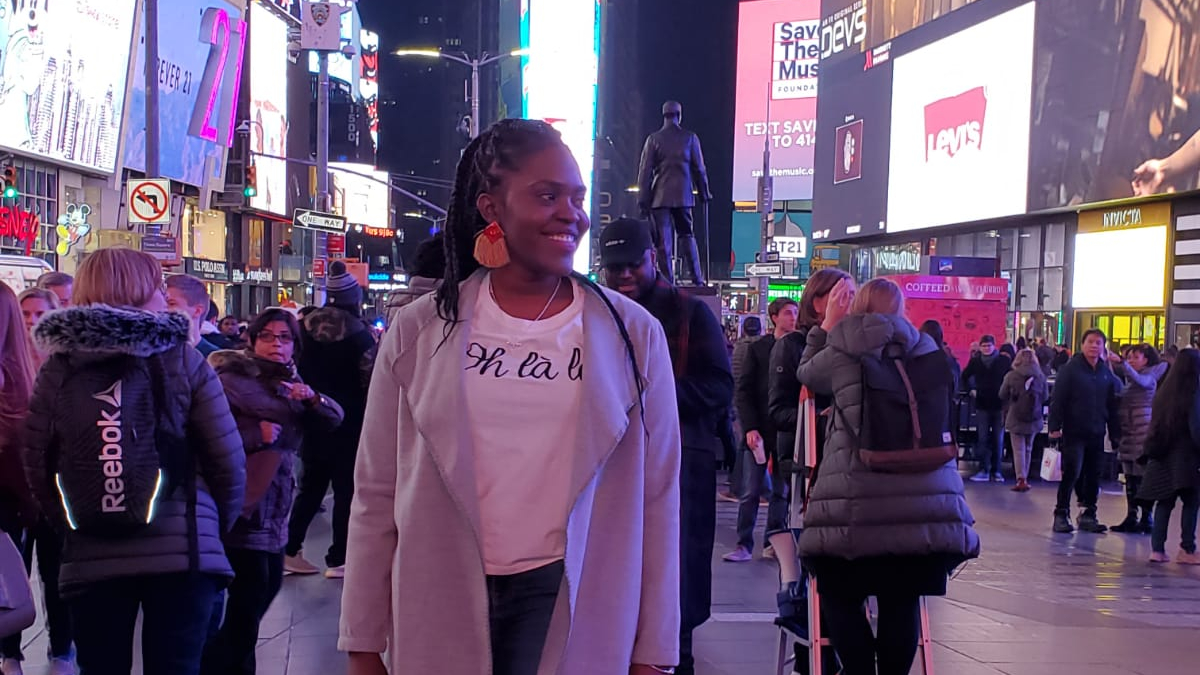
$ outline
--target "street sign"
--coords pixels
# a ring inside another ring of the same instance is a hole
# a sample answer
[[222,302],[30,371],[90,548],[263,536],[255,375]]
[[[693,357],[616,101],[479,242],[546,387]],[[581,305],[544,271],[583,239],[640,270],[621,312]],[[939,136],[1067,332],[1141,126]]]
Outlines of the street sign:
[[165,179],[129,180],[126,204],[128,212],[128,222],[132,224],[170,224],[171,220],[170,209],[170,181]]
[[294,215],[294,225],[298,227],[338,234],[346,233],[348,221],[343,217],[332,214],[323,213],[314,211],[297,209]]
[[767,251],[764,258],[763,252],[759,252],[756,252],[755,256],[756,262],[763,263],[776,263],[781,261],[781,255],[779,251]]
[[301,45],[303,49],[335,52],[341,48],[340,17],[343,8],[338,4],[330,2],[305,2],[302,6],[302,14]]
[[782,263],[761,263],[757,264],[747,264],[745,267],[745,274],[750,277],[759,277],[782,276],[783,272],[783,267]]

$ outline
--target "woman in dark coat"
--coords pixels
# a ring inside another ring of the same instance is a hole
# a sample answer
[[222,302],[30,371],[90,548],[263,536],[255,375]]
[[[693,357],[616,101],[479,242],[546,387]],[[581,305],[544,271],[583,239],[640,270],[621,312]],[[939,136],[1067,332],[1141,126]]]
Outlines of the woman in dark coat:
[[[963,484],[953,459],[934,471],[923,473],[884,473],[872,471],[861,460],[856,441],[862,430],[848,427],[862,417],[863,391],[860,358],[880,355],[884,348],[899,349],[913,358],[937,351],[937,346],[904,318],[904,297],[896,283],[876,278],[854,296],[852,283],[842,281],[831,293],[823,323],[808,333],[806,353],[797,373],[801,382],[817,394],[833,395],[837,412],[810,499],[799,547],[806,568],[815,574],[832,643],[843,663],[844,675],[876,675],[890,675],[908,673],[917,648],[920,596],[945,594],[949,572],[966,560],[979,556],[980,546],[973,517],[963,496]],[[878,597],[878,634],[874,637],[862,605],[868,596]]]
[[1005,430],[1009,433],[1013,450],[1016,481],[1013,492],[1029,492],[1028,475],[1035,437],[1042,431],[1045,421],[1044,409],[1049,397],[1048,383],[1032,350],[1025,349],[1019,352],[1013,362],[1012,369],[1005,376],[1000,389],[1000,399],[1006,405]]
[[247,480],[244,507],[231,532],[225,537],[226,551],[236,576],[229,589],[225,620],[221,630],[205,650],[203,674],[254,675],[259,624],[281,586],[283,574],[283,551],[287,538],[287,523],[294,496],[293,465],[307,423],[330,429],[338,427],[344,417],[340,405],[304,384],[296,373],[294,357],[300,332],[296,319],[284,309],[268,309],[253,321],[248,329],[250,348],[245,351],[217,351],[208,358],[221,380],[246,451]]
[[[1137,497],[1143,476],[1144,466],[1137,462],[1143,454],[1151,422],[1152,405],[1159,382],[1167,371],[1167,363],[1160,361],[1158,351],[1148,344],[1141,344],[1130,349],[1125,360],[1110,354],[1110,361],[1115,372],[1125,380],[1126,386],[1122,393],[1118,415],[1121,432],[1118,453],[1124,475],[1127,501],[1127,515],[1124,521],[1111,528],[1114,532],[1151,534],[1152,529],[1152,513],[1153,503]],[[1141,510],[1140,521],[1138,516],[1139,506]]]
[[1170,515],[1177,500],[1182,501],[1181,524],[1181,551],[1175,561],[1181,564],[1200,565],[1200,557],[1196,551],[1197,516],[1200,511],[1200,390],[1200,352],[1191,348],[1180,351],[1153,403],[1153,410],[1145,456],[1140,461],[1147,462],[1138,498],[1156,501],[1151,541],[1152,547],[1151,562],[1166,562],[1170,560],[1165,550]]

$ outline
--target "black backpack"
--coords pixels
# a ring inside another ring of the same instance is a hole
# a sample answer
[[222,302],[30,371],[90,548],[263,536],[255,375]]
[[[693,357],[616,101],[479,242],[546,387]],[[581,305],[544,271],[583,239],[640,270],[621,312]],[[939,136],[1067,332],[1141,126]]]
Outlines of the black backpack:
[[953,376],[944,354],[940,350],[913,357],[908,356],[901,345],[893,343],[885,347],[882,357],[867,356],[861,357],[862,418],[857,438],[840,407],[837,411],[841,421],[857,444],[861,460],[872,471],[891,473],[924,473],[938,469],[957,457],[957,448],[953,440],[950,405]]
[[[70,372],[54,393],[54,410],[50,425],[54,439],[47,456],[48,474],[60,499],[67,525],[73,531],[100,537],[127,537],[153,522],[159,500],[181,486],[190,488],[189,517],[193,518],[195,474],[182,430],[171,429],[166,409],[165,373],[160,355],[144,358],[119,356],[83,365],[63,363],[61,372]],[[66,354],[51,358],[67,360]]]

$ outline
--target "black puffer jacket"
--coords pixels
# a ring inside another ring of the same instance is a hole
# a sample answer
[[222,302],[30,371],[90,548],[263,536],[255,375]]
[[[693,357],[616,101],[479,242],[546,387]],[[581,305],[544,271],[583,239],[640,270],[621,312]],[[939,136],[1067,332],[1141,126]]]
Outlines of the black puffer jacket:
[[[230,547],[276,553],[286,545],[288,516],[294,499],[293,474],[295,454],[299,451],[306,422],[311,421],[315,427],[331,430],[341,422],[343,414],[339,405],[323,395],[315,406],[289,399],[282,383],[301,383],[291,366],[256,357],[250,351],[225,351],[214,352],[209,358],[223,385],[248,456],[265,451],[279,452],[279,464],[270,485],[254,504],[246,503],[241,516],[225,540]],[[280,437],[270,445],[264,444],[260,423],[265,421],[281,426]]]
[[743,432],[757,431],[762,435],[767,452],[773,455],[776,447],[776,427],[768,413],[770,369],[769,365],[771,353],[776,340],[772,333],[760,337],[749,343],[741,355],[742,359],[735,382],[734,402]]
[[356,451],[364,420],[367,392],[377,350],[377,345],[368,325],[363,319],[340,307],[326,306],[311,313],[305,318],[302,328],[302,345],[297,363],[299,374],[308,385],[337,402],[344,412],[344,422],[332,431],[314,429],[306,440],[305,447],[317,452]]
[[[74,422],[56,403],[57,394],[76,367],[126,354],[144,359],[159,354],[165,373],[165,402],[173,429],[191,439],[196,457],[198,478],[196,513],[200,572],[233,577],[220,536],[231,528],[242,507],[245,477],[242,443],[219,380],[197,350],[188,345],[189,323],[187,317],[171,313],[153,313],[95,305],[60,310],[45,317],[33,331],[38,346],[51,357],[39,373],[31,406],[24,463],[26,475],[42,510],[65,531],[64,517],[46,460],[57,439],[51,422],[61,425]],[[67,595],[91,583],[137,576],[189,571],[187,493],[181,488],[161,497],[154,522],[134,536],[122,538],[99,538],[68,531],[66,535],[59,588]]]
[[1110,439],[1114,444],[1119,443],[1121,436],[1118,412],[1122,385],[1107,363],[1099,360],[1095,367],[1091,366],[1083,354],[1077,354],[1058,371],[1051,399],[1049,422],[1050,433],[1061,431],[1065,438],[1103,437],[1107,428]]
[[802,327],[776,341],[771,351],[769,364],[768,409],[770,417],[777,430],[777,447],[783,456],[790,456],[794,453],[799,414],[799,400],[801,385],[795,374],[804,353],[808,328]]

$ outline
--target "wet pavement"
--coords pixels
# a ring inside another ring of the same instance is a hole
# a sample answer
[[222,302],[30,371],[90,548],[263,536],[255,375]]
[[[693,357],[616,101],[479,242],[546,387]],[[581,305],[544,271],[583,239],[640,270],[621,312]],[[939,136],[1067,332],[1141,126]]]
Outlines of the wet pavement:
[[[1052,486],[1038,485],[1026,495],[1009,492],[1010,485],[968,484],[968,499],[978,519],[984,549],[981,558],[967,565],[951,584],[948,597],[930,600],[935,673],[946,675],[1192,675],[1200,671],[1200,568],[1148,564],[1149,536],[1132,535],[1051,534]],[[713,619],[697,631],[696,648],[699,675],[766,675],[774,673],[779,631],[772,625],[777,574],[774,562],[760,559],[740,564],[721,562],[720,557],[734,547],[736,505],[720,502],[715,568]],[[287,577],[282,591],[263,623],[258,651],[261,675],[335,675],[345,672],[345,658],[335,650],[341,582],[318,577]],[[26,674],[45,671],[45,635],[28,630]],[[1112,525],[1124,515],[1124,500],[1113,485],[1101,498],[1101,518]],[[320,560],[329,537],[326,515],[314,524],[310,560]],[[1167,551],[1173,555],[1178,551],[1178,523],[1172,525]]]

